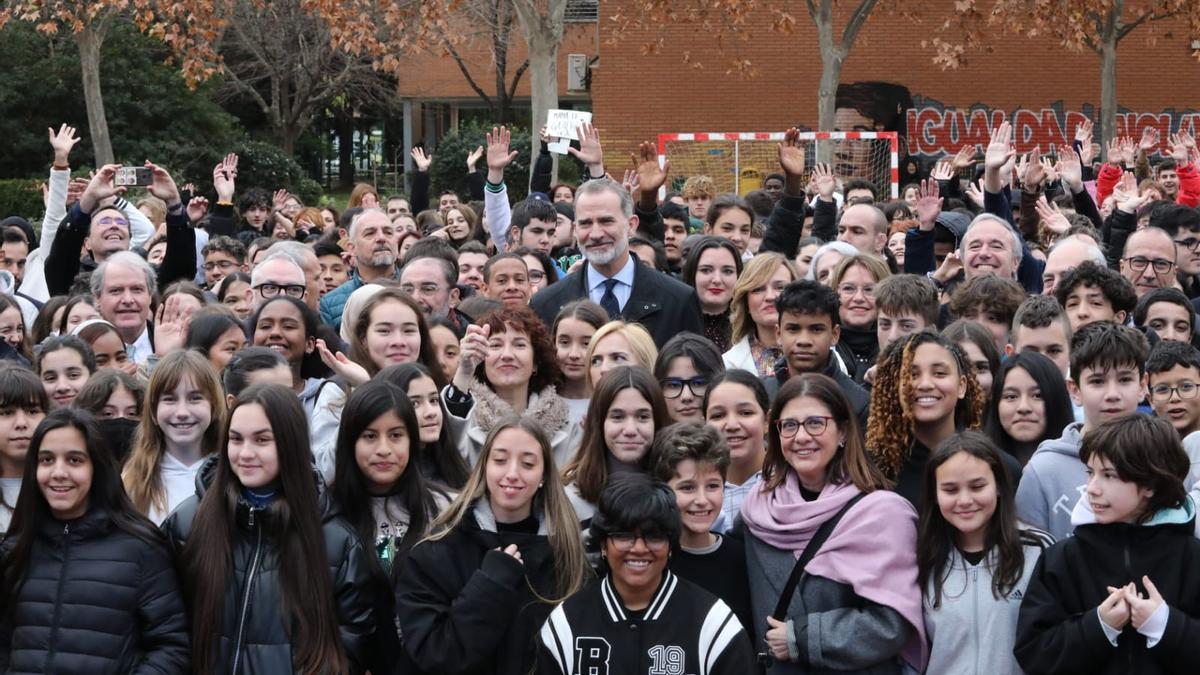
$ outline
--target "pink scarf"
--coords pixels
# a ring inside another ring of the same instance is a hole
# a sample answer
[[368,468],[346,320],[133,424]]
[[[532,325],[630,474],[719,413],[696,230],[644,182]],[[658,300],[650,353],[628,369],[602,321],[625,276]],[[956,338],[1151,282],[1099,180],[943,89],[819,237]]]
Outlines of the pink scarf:
[[[894,492],[880,490],[869,494],[846,513],[806,568],[806,573],[851,586],[859,597],[894,609],[910,623],[915,633],[902,650],[902,657],[913,668],[923,672],[928,657],[923,617],[922,596],[917,580],[916,541],[917,514],[909,502]],[[851,483],[825,485],[817,500],[806,502],[801,495],[798,476],[789,469],[784,483],[772,491],[752,490],[742,503],[742,519],[752,534],[772,547],[791,551],[798,559],[821,524],[836,514],[846,503],[861,491]]]

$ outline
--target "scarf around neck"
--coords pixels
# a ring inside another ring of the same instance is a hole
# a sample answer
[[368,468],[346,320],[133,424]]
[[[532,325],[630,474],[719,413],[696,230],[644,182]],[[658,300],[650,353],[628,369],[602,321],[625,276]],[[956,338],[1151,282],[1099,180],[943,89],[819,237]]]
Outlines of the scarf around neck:
[[[806,573],[851,586],[857,595],[869,601],[892,608],[903,616],[914,632],[901,653],[904,660],[919,671],[923,671],[928,655],[923,615],[921,590],[917,583],[916,538],[917,515],[911,504],[894,492],[879,490],[869,494],[846,513],[805,568]],[[798,559],[821,525],[861,491],[852,483],[826,484],[817,499],[810,502],[802,499],[799,477],[789,468],[785,481],[774,490],[752,489],[742,504],[742,517],[749,531],[756,537],[772,547],[790,552]]]

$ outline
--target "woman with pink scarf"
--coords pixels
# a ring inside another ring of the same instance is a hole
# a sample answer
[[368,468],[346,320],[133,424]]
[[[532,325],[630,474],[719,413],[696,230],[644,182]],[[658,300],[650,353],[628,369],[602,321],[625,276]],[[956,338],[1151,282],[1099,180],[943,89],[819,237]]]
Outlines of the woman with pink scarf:
[[[908,668],[921,672],[928,658],[916,559],[917,515],[909,501],[886,489],[888,484],[866,457],[858,421],[842,391],[832,379],[816,373],[790,379],[779,391],[771,409],[768,447],[760,485],[743,502],[742,509],[756,644],[769,675],[831,673],[894,674]],[[786,602],[780,602],[793,570],[822,525],[840,514],[840,518],[811,558]],[[778,619],[774,615],[780,605],[787,607]]]

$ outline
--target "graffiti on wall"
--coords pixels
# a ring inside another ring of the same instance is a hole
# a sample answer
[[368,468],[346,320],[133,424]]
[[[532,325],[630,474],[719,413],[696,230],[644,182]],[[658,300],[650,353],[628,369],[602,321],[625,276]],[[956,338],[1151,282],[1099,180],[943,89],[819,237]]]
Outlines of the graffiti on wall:
[[[1040,146],[1044,152],[1050,152],[1073,141],[1075,127],[1086,119],[1098,120],[1098,109],[1089,103],[1078,110],[1068,110],[1061,100],[1038,109],[1021,108],[1009,111],[980,102],[964,108],[949,106],[936,99],[912,94],[905,85],[887,82],[858,82],[839,85],[836,97],[835,129],[841,131],[869,130],[898,132],[901,138],[901,153],[933,157],[955,152],[964,145],[987,146],[991,130],[1007,119],[1012,123],[1017,151],[1023,153]],[[1158,129],[1162,152],[1167,153],[1170,134],[1184,130],[1196,136],[1200,121],[1200,111],[1169,109],[1157,112],[1140,112],[1121,108],[1116,118],[1116,135],[1138,139],[1147,127]],[[1098,140],[1100,133],[1098,124],[1094,133]]]

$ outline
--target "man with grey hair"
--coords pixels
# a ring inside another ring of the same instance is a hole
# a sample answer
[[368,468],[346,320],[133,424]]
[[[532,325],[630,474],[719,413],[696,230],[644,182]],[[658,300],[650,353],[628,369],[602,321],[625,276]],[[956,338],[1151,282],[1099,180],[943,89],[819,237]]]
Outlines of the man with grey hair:
[[283,255],[291,259],[295,264],[301,268],[305,280],[306,292],[304,298],[305,303],[315,312],[317,312],[323,283],[320,270],[320,262],[311,246],[295,241],[280,241],[270,245],[268,256]]
[[247,300],[255,310],[270,299],[283,294],[306,302],[310,294],[306,281],[305,271],[292,256],[282,251],[275,251],[273,245],[271,252],[255,266],[251,273],[251,287],[246,291],[248,295]]
[[660,348],[673,336],[683,331],[703,334],[702,314],[695,290],[670,277],[637,262],[629,253],[629,238],[637,229],[639,221],[633,210],[633,200],[620,184],[605,177],[584,183],[575,194],[575,228],[577,240],[586,262],[580,269],[533,296],[531,306],[548,326],[552,326],[560,308],[576,300],[588,298],[604,307],[611,318],[643,324]]
[[95,268],[90,278],[91,292],[96,299],[101,316],[115,327],[125,344],[128,357],[139,364],[144,364],[154,351],[153,340],[153,327],[150,321],[151,295],[156,285],[156,275],[152,267],[145,259],[129,251],[120,251],[111,254]]
[[1101,266],[1107,265],[1104,253],[1090,237],[1079,235],[1072,235],[1058,240],[1051,248],[1047,255],[1042,276],[1042,295],[1054,296],[1056,288],[1066,274],[1086,260],[1090,260]]
[[354,255],[354,269],[350,278],[335,289],[327,289],[319,304],[322,322],[339,328],[345,304],[351,293],[363,285],[381,279],[399,279],[399,271],[397,267],[399,230],[385,212],[377,208],[367,208],[353,217],[349,230],[350,250]]

